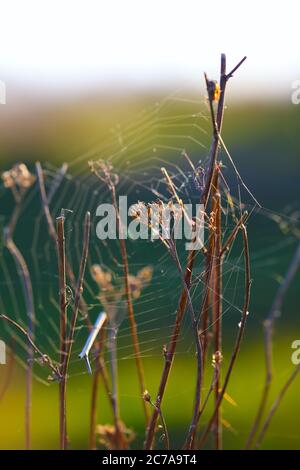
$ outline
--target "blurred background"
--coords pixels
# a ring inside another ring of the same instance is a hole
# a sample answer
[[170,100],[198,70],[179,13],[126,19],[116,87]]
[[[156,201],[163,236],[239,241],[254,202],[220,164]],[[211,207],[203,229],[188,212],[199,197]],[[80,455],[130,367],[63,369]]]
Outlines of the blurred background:
[[[298,243],[300,198],[299,189],[300,164],[299,123],[300,104],[296,105],[300,76],[300,55],[297,36],[300,8],[298,1],[201,2],[188,0],[158,1],[19,1],[1,2],[0,55],[0,79],[5,85],[6,104],[0,104],[0,144],[1,172],[8,169],[16,162],[25,162],[33,172],[35,161],[40,160],[50,179],[56,167],[68,162],[69,188],[58,196],[52,212],[56,215],[62,206],[74,210],[74,218],[70,223],[70,244],[77,214],[98,200],[86,179],[89,158],[111,158],[124,174],[126,190],[133,200],[146,198],[149,191],[156,186],[160,165],[187,168],[181,153],[185,150],[195,165],[207,157],[212,136],[203,77],[204,70],[213,79],[218,79],[220,52],[226,52],[229,71],[246,54],[247,60],[228,84],[223,137],[245,182],[261,205],[249,221],[253,285],[250,317],[246,338],[228,390],[237,404],[224,403],[224,413],[229,424],[224,433],[225,448],[242,448],[250,430],[261,392],[264,375],[262,324]],[[179,446],[190,419],[194,381],[194,364],[185,345],[176,359],[168,391],[165,414],[173,441]],[[277,325],[275,339],[275,380],[271,398],[275,396],[294,366],[290,361],[292,341],[300,338],[300,321],[298,295],[299,273],[293,282]],[[6,392],[1,394],[0,409],[3,425],[0,430],[0,448],[24,448],[24,370],[15,362]],[[57,390],[54,384],[47,387],[37,381],[33,387],[33,448],[58,448]],[[21,234],[17,240],[34,272],[34,286],[47,296],[49,282],[55,291],[56,276],[49,277],[50,267],[44,266],[41,275],[46,286],[42,288],[35,262],[41,247],[29,230],[37,223],[34,233],[44,238],[47,230],[38,203],[38,196],[34,193],[21,221]],[[264,442],[264,448],[300,448],[299,409],[299,377],[276,415]],[[156,264],[153,283],[147,294],[152,302],[147,310],[155,309],[156,327],[160,316],[170,305],[164,321],[169,326],[177,299],[170,299],[170,281],[159,277],[164,268],[162,254],[134,245],[130,249],[133,271],[146,264]],[[69,426],[72,448],[86,448],[89,416],[90,376],[73,373],[70,379]],[[143,439],[143,427],[133,359],[120,362],[120,379],[122,418],[139,432],[135,446],[139,447]],[[145,341],[155,340],[154,351],[143,360],[150,391],[155,396],[163,362],[160,353],[164,339],[146,329],[142,336]],[[1,305],[14,315],[12,296],[21,297],[22,292],[3,248],[1,277]],[[1,226],[6,224],[14,204],[2,185],[0,198]],[[233,325],[237,324],[237,316],[229,312],[224,323],[227,344],[234,340]],[[107,403],[100,398],[99,423],[111,422]],[[5,391],[7,381],[6,366],[0,365],[0,389]],[[225,173],[238,191],[236,180],[224,155]],[[157,285],[163,290],[163,302],[154,298]],[[228,296],[237,295],[232,302],[239,304],[238,284]],[[255,205],[249,194],[243,194],[250,209]],[[86,203],[81,202],[86,194],[90,195]],[[110,261],[102,254],[106,267]],[[70,199],[76,190],[79,198]],[[20,299],[20,317],[24,316]],[[112,246],[108,252],[116,254]],[[142,304],[135,307],[143,311]]]

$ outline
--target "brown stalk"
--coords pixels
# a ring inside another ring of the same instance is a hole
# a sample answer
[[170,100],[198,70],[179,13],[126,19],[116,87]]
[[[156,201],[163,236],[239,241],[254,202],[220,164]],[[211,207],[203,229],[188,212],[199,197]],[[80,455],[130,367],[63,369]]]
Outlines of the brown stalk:
[[145,401],[149,402],[154,409],[156,409],[157,408],[157,411],[159,415],[163,430],[164,436],[165,446],[167,450],[170,450],[170,444],[169,435],[165,419],[163,414],[161,408],[158,408],[157,407],[155,403],[153,403],[150,396],[148,392],[146,391],[144,395],[144,397]]
[[211,395],[215,388],[216,381],[217,381],[219,376],[220,370],[220,364],[218,363],[216,363],[214,367],[214,371],[210,386],[206,397],[202,405],[200,411],[199,409],[198,422],[205,409]]
[[60,372],[59,367],[55,365],[55,364],[50,357],[42,352],[35,343],[34,341],[26,329],[24,328],[5,314],[1,314],[0,317],[17,328],[27,339],[31,346],[34,352],[35,352],[40,356],[41,362],[42,364],[46,364],[49,368],[53,375],[52,375],[54,379],[59,379],[60,377]]
[[[96,369],[93,374],[92,392],[91,399],[90,418],[89,441],[89,449],[92,450],[97,450],[96,437],[97,415],[97,402],[99,383],[100,373],[98,364],[97,364]],[[99,363],[98,362],[98,358],[96,358],[96,363]]]
[[226,240],[223,244],[220,254],[220,256],[223,256],[228,252],[232,245],[237,235],[239,230],[240,230],[242,225],[246,222],[249,216],[248,212],[246,211],[245,211],[237,222],[234,228]]
[[[87,260],[88,254],[90,230],[90,213],[86,212],[84,225],[83,246],[77,283],[74,300],[74,305],[69,330],[68,337],[65,328],[64,319],[66,304],[63,304],[61,299],[61,325],[63,329],[60,334],[64,333],[64,341],[62,341],[63,349],[61,368],[61,374],[62,378],[60,384],[60,441],[61,449],[66,449],[67,445],[66,403],[66,392],[68,368],[70,360],[78,314],[79,305],[83,290],[83,284]],[[64,253],[63,231],[61,235],[60,226],[62,222],[62,231],[63,229],[63,217],[59,217],[58,220],[57,232],[58,236],[58,251],[61,256],[59,256],[59,274],[60,282],[61,298],[65,300],[65,279],[63,282],[63,267]]]
[[143,397],[146,390],[143,366],[141,358],[137,327],[135,319],[130,285],[129,282],[129,270],[126,243],[124,236],[122,223],[118,208],[115,185],[109,172],[109,169],[104,166],[99,168],[104,174],[100,174],[97,168],[97,162],[91,162],[90,165],[91,169],[100,180],[104,181],[111,193],[112,198],[112,202],[116,212],[118,230],[119,232],[119,239],[124,275],[124,284],[128,315],[130,325],[132,341],[134,350],[134,354],[136,365],[139,382],[142,404],[145,416],[146,424],[149,422],[149,409]]
[[205,260],[205,269],[204,290],[204,294],[202,300],[202,304],[200,310],[199,319],[202,318],[201,337],[203,344],[203,370],[206,363],[206,357],[208,345],[208,335],[209,315],[209,311],[211,299],[211,279],[213,258],[215,237],[212,228],[209,235],[208,248]]
[[214,411],[204,432],[200,440],[200,448],[202,448],[205,443],[208,436],[213,426],[225,393],[237,358],[239,352],[245,329],[247,319],[250,300],[251,279],[250,274],[250,263],[249,248],[247,232],[246,228],[243,224],[241,227],[243,239],[244,249],[245,271],[245,288],[244,303],[241,321],[239,325],[239,329],[234,348],[227,371],[225,376],[223,385],[221,391],[219,392],[218,399],[215,405]]
[[[170,242],[170,253],[175,261],[176,265],[181,277],[182,283],[186,293],[191,319],[193,333],[194,335],[196,351],[197,363],[197,369],[196,380],[195,395],[193,412],[192,417],[187,436],[185,441],[184,448],[190,449],[192,444],[192,440],[194,435],[198,420],[198,412],[200,407],[201,399],[202,378],[203,372],[202,373],[203,356],[202,345],[198,330],[198,321],[194,310],[189,288],[185,281],[184,274],[177,252],[175,244],[171,239]],[[160,406],[161,402],[157,400],[155,405],[161,413],[161,408]]]
[[[99,340],[97,343],[97,349],[96,353],[95,362],[96,366],[93,375],[92,391],[91,400],[90,419],[89,442],[89,449],[94,450],[97,448],[96,443],[96,437],[97,415],[97,400],[98,396],[99,380],[101,373],[100,371],[103,365],[103,346],[105,339],[105,330],[101,328]],[[106,379],[108,380],[104,383],[105,389],[108,385],[108,395],[110,395],[109,380],[107,374]]]
[[[168,249],[170,254],[174,261],[179,272],[183,286],[186,292],[191,319],[192,326],[195,342],[197,362],[196,387],[195,392],[194,407],[192,417],[187,436],[185,441],[184,448],[190,449],[192,440],[197,424],[198,411],[200,407],[202,382],[202,373],[203,357],[202,344],[198,330],[198,320],[195,313],[189,289],[185,282],[184,274],[178,255],[176,245],[173,238],[168,238],[168,242],[161,235],[160,239]],[[184,215],[187,219],[189,223],[193,223],[191,219],[190,221],[186,213],[183,202],[180,199],[177,193],[174,185],[166,169],[162,168],[161,170],[165,177],[169,188],[172,194],[178,203]],[[157,400],[157,406],[161,412],[160,404]]]
[[280,391],[273,403],[260,432],[256,442],[255,447],[258,448],[260,447],[263,439],[269,427],[271,421],[281,402],[289,388],[292,383],[300,370],[300,364],[298,364],[295,368],[290,376]]
[[144,372],[142,363],[140,350],[136,323],[134,314],[131,291],[129,283],[129,272],[127,252],[126,246],[126,242],[122,235],[123,230],[118,209],[117,208],[117,202],[116,198],[115,187],[112,191],[113,197],[113,203],[115,207],[117,215],[119,231],[120,234],[119,239],[122,259],[124,274],[125,295],[126,295],[128,313],[130,325],[135,358],[139,381],[142,401],[146,422],[147,424],[150,416],[149,409],[146,403],[143,398],[143,395],[146,389],[145,384]]
[[[16,206],[9,224],[4,231],[4,236],[5,244],[11,255],[13,257],[19,272],[23,287],[28,323],[28,334],[33,337],[34,331],[35,312],[34,307],[34,301],[31,280],[29,270],[26,262],[22,254],[16,245],[13,239],[14,230],[20,214],[22,198],[19,193],[15,196]],[[27,355],[26,380],[26,393],[25,416],[25,448],[30,450],[31,440],[31,420],[32,398],[33,359],[33,350],[30,343],[29,345]]]
[[[145,449],[152,449],[155,434],[156,426],[159,415],[158,409],[160,409],[167,383],[173,361],[182,321],[185,312],[187,300],[187,292],[184,287],[181,294],[177,311],[176,318],[171,337],[165,357],[165,361],[157,396],[155,403],[156,407],[154,408],[152,416],[147,429],[145,444]],[[188,260],[184,278],[184,282],[188,289],[190,288],[190,284],[193,266],[196,253],[194,251],[190,251],[188,255]]]
[[[64,216],[57,217],[57,226],[56,230],[57,234],[57,243],[58,265],[59,287],[60,309],[60,345],[59,349],[60,353],[60,365],[64,363],[66,351],[66,339],[67,317],[67,308],[66,285],[66,274],[65,270],[66,264],[65,247],[64,224]],[[62,372],[62,377],[59,386],[60,412],[59,410],[60,422],[60,448],[65,450],[66,446],[66,405],[65,401],[66,393],[66,378]]]
[[[208,330],[208,322],[210,302],[210,296],[213,289],[211,285],[211,278],[213,271],[212,267],[215,237],[214,234],[214,227],[210,227],[211,232],[209,242],[209,246],[206,257],[206,267],[205,276],[204,295],[199,318],[202,318],[202,331],[201,335],[203,346],[203,376],[206,362],[206,355],[208,344],[207,334]],[[238,232],[241,228],[242,224],[246,221],[249,213],[245,212],[238,221],[236,225],[224,243],[220,252],[221,261],[230,248],[236,237]],[[198,423],[203,412],[204,404],[198,414],[197,424]],[[192,443],[191,447],[193,448],[196,435],[196,428],[192,439]],[[214,385],[218,379],[220,374],[220,369],[216,377],[213,381]],[[212,212],[216,211],[214,205],[212,207]],[[211,393],[211,388],[209,393]],[[205,402],[206,405],[207,398]]]
[[[53,219],[50,212],[49,205],[50,196],[53,197],[54,191],[52,187],[49,192],[51,195],[47,196],[45,187],[44,176],[42,168],[40,162],[36,162],[36,171],[38,180],[39,190],[41,198],[42,205],[46,220],[49,234],[55,244],[56,244],[57,235],[54,224]],[[76,287],[76,282],[74,273],[71,266],[66,259],[66,272],[71,284],[73,289],[77,288]],[[83,298],[81,298],[80,303],[80,307],[86,318],[88,314],[88,309],[86,304]],[[66,170],[64,164],[62,168],[63,169],[62,174],[63,176]],[[59,183],[61,181],[61,177],[56,184],[56,191]]]
[[[210,162],[209,173],[203,193],[201,197],[201,201],[204,205],[206,211],[209,198],[219,146],[219,133],[221,132],[223,119],[225,96],[225,90],[227,81],[242,63],[245,58],[226,76],[226,57],[224,53],[221,56],[221,77],[220,81],[221,89],[221,93],[218,105],[217,116],[216,122],[214,117],[213,108],[211,108],[212,112],[214,134],[210,154]],[[185,314],[187,299],[186,289],[184,288],[181,294],[178,307],[176,314],[176,318],[167,352],[164,366],[157,395],[156,402],[161,405],[164,395],[169,375],[173,361],[177,343],[181,327],[182,320]],[[153,413],[146,432],[145,449],[151,449],[153,445],[157,421],[159,416],[156,408]],[[188,257],[184,279],[185,285],[190,289],[190,284],[196,252],[190,250]]]
[[264,340],[265,354],[266,374],[264,386],[258,410],[250,433],[246,443],[246,447],[247,449],[251,448],[252,444],[261,422],[266,406],[273,377],[272,343],[275,321],[280,315],[285,298],[291,283],[300,266],[300,242],[292,259],[285,277],[278,290],[267,318],[264,323]]
[[[49,192],[49,197],[46,193],[43,171],[40,162],[36,162],[36,169],[41,200],[43,209],[48,227],[48,231],[50,236],[56,245],[56,239],[57,237],[52,216],[51,215],[49,207],[49,203],[62,180],[63,177],[67,169],[67,165],[65,163],[61,169],[58,176],[55,189],[52,187]],[[100,374],[103,381],[106,393],[110,403],[112,404],[107,370],[106,365],[101,356],[99,359],[99,367],[96,371],[92,386],[92,397],[94,397],[97,392],[98,384],[98,375]],[[88,316],[88,308],[82,296],[80,299],[80,309],[84,314],[84,318],[88,328],[91,330],[92,326]],[[76,288],[76,283],[74,274],[70,264],[66,261],[66,272],[71,284],[74,289]],[[91,420],[96,412],[95,408],[97,402],[96,399],[92,401]],[[99,345],[96,341],[95,346],[95,350],[97,351]],[[90,428],[94,429],[93,421],[90,424]]]
[[[215,341],[214,346],[215,354],[219,354],[222,355],[222,266],[221,247],[222,235],[221,212],[221,197],[218,186],[218,179],[217,182],[217,186],[214,190],[215,206],[215,224],[216,228],[215,233],[215,247],[213,269],[213,302],[212,306],[214,327],[214,339]],[[222,425],[221,408],[219,405],[216,415],[214,426],[215,440],[215,448],[219,451],[222,447]],[[215,384],[215,402],[218,403],[221,380],[221,372],[217,378]]]

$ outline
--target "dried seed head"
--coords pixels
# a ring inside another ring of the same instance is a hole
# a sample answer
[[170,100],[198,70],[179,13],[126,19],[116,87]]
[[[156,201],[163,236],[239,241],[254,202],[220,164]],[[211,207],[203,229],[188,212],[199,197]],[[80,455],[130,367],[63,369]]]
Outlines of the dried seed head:
[[103,270],[100,265],[94,264],[96,265],[92,265],[91,270],[91,274],[95,281],[99,286],[102,289],[112,290],[113,289],[112,282],[112,277],[111,273],[103,271]]
[[209,97],[211,101],[215,101],[217,102],[219,100],[221,91],[219,83],[215,80],[208,80],[207,86]]
[[115,426],[109,424],[101,425],[96,426],[96,432],[98,436],[100,444],[104,445],[107,449],[112,450],[125,450],[129,448],[130,443],[134,440],[135,436],[134,432],[130,429],[126,428],[125,424],[121,421],[119,421],[117,430]]
[[31,174],[27,167],[24,163],[20,163],[13,166],[10,170],[6,171],[2,174],[2,178],[5,187],[10,188],[17,186],[20,188],[27,189],[33,184],[35,180],[35,175]]
[[151,397],[148,391],[146,389],[143,394],[143,397],[144,401],[149,402],[151,402]]
[[213,354],[212,359],[212,366],[214,367],[221,364],[221,363],[223,359],[222,353],[219,351],[217,351]]
[[131,291],[131,294],[134,300],[140,297],[142,288],[142,284],[141,280],[137,277],[132,275],[128,275],[129,286]]
[[112,170],[114,170],[112,164],[108,161],[102,160],[104,159],[100,159],[96,161],[91,161],[89,162],[89,166],[92,172],[102,181],[110,188],[114,187],[115,186],[119,183],[119,176]]
[[8,188],[10,188],[14,186],[14,181],[11,174],[11,171],[6,171],[2,173],[2,176],[1,176],[5,187]]
[[152,266],[146,266],[140,270],[137,274],[137,277],[142,281],[143,285],[150,282],[152,278],[153,274],[153,270]]

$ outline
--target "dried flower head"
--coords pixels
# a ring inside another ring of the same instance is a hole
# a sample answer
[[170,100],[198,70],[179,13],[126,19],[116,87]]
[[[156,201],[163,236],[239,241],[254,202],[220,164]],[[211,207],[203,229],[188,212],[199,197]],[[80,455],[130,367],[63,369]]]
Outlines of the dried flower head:
[[223,357],[221,351],[216,351],[212,356],[212,366],[215,367],[220,365],[223,359]]
[[91,268],[91,274],[94,279],[101,289],[106,289],[110,291],[113,289],[112,281],[112,277],[111,273],[103,271],[103,270],[100,265],[94,264]]
[[15,165],[10,169],[2,173],[2,179],[5,187],[12,188],[16,186],[21,189],[27,189],[33,184],[35,180],[35,175],[31,174],[27,167],[24,163],[20,163]]
[[103,445],[110,450],[124,450],[129,449],[130,443],[134,440],[135,436],[134,432],[130,429],[126,428],[125,424],[121,421],[119,421],[117,430],[115,426],[109,424],[103,425],[97,425],[96,432],[99,437],[99,443]]
[[153,274],[153,270],[152,266],[146,266],[140,270],[137,274],[137,277],[142,281],[143,285],[144,286],[150,282],[151,282]]
[[[125,293],[121,287],[112,283],[112,276],[110,272],[106,272],[102,269],[100,265],[95,264],[91,268],[91,275],[98,285],[100,289],[99,297],[105,309],[109,302],[116,302],[120,301]],[[145,288],[151,281],[153,272],[153,268],[150,266],[146,266],[139,271],[136,276],[132,275],[128,276],[132,297],[136,299],[140,297],[143,288]]]
[[119,176],[112,170],[114,170],[112,165],[111,162],[101,159],[100,159],[96,161],[91,161],[89,162],[89,166],[92,172],[111,189],[116,186],[119,182]]

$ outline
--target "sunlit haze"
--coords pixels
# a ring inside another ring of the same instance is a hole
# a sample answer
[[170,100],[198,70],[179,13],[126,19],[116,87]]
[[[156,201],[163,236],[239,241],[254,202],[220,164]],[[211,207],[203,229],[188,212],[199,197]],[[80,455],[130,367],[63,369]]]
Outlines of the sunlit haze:
[[300,1],[288,0],[284,2],[258,1],[237,2],[233,0],[208,2],[189,0],[111,1],[61,1],[12,0],[1,3],[0,54],[0,79],[23,86],[38,88],[49,91],[98,89],[112,87],[137,89],[166,87],[170,85],[184,83],[194,88],[201,79],[204,68],[211,76],[217,73],[216,65],[220,52],[227,52],[229,67],[245,55],[249,58],[239,73],[239,80],[236,88],[246,94],[254,89],[272,94],[289,93],[292,81],[300,78],[299,44],[297,36],[300,13]]

